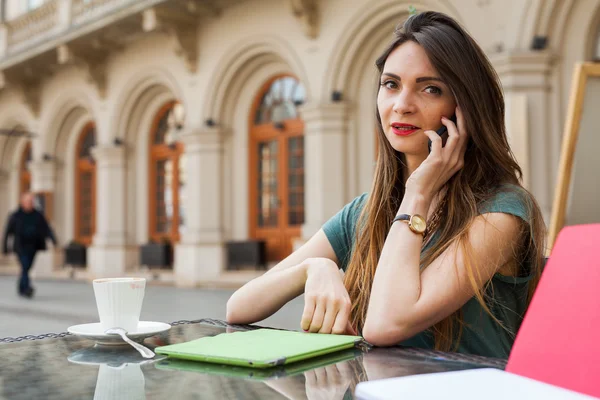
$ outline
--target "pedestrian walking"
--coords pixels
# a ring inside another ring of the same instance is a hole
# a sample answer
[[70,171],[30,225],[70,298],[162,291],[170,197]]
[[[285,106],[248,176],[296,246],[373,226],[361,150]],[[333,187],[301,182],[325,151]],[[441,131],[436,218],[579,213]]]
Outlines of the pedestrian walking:
[[5,255],[9,253],[8,240],[9,235],[13,237],[12,244],[12,251],[16,253],[21,267],[21,275],[18,284],[18,294],[24,297],[32,298],[34,293],[34,289],[31,285],[29,276],[29,272],[33,264],[37,251],[43,250],[47,250],[46,239],[50,238],[56,247],[57,242],[54,234],[51,228],[43,214],[34,208],[34,197],[32,193],[28,192],[22,195],[19,208],[9,216],[3,239],[3,251]]

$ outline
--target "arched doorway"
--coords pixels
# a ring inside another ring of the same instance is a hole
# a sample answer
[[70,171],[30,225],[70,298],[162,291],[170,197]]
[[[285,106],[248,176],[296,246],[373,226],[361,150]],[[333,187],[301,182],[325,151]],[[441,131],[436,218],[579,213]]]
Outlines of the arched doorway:
[[31,173],[29,169],[29,164],[32,158],[31,142],[28,142],[25,147],[22,153],[19,170],[20,170],[19,189],[19,194],[21,195],[31,190]]
[[183,155],[184,148],[183,144],[173,141],[169,127],[169,116],[177,102],[171,101],[161,107],[154,119],[150,134],[149,213],[149,238],[156,243],[168,242],[172,245],[179,242],[181,233],[185,224],[184,211],[181,203],[186,179],[184,165]]
[[96,145],[96,132],[94,122],[89,122],[82,130],[77,141],[76,152],[75,193],[75,233],[74,237],[77,242],[87,246],[91,245],[96,228],[96,166],[91,154],[91,149]]
[[266,244],[268,261],[279,261],[292,252],[292,240],[301,235],[301,227],[304,222],[304,123],[299,117],[297,107],[305,101],[306,92],[304,87],[296,78],[289,76],[276,76],[267,81],[258,94],[250,116],[249,165],[250,178],[249,225],[251,238],[265,240]]

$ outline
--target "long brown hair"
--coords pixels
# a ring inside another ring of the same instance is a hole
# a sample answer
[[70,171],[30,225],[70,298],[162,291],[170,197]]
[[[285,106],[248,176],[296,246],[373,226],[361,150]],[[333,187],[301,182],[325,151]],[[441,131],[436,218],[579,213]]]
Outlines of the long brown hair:
[[[421,269],[426,268],[456,240],[465,255],[465,265],[475,296],[484,309],[502,326],[502,322],[493,315],[486,303],[490,300],[486,295],[487,284],[482,288],[478,287],[478,269],[471,264],[473,251],[468,239],[468,231],[482,204],[499,192],[504,184],[520,186],[522,172],[509,146],[504,123],[504,100],[498,76],[480,47],[452,18],[438,12],[424,12],[410,17],[395,32],[395,39],[377,60],[376,65],[381,76],[385,62],[392,51],[405,42],[412,41],[422,46],[432,64],[454,95],[463,112],[469,139],[463,167],[445,185],[445,197],[433,215],[443,215],[443,221],[437,226],[436,241],[421,256]],[[378,155],[372,188],[359,218],[354,249],[350,258],[344,281],[352,302],[351,324],[361,331],[364,324],[372,285],[377,265],[389,228],[404,195],[405,156],[393,149],[384,134],[378,111]],[[529,302],[541,275],[545,235],[545,226],[539,208],[531,195],[524,188],[519,188],[529,212],[529,223],[522,223],[522,244],[516,251],[517,260],[526,260],[527,270],[520,272],[532,276],[529,285]],[[431,328],[437,349],[446,351],[458,348],[462,329],[462,315],[460,309]]]

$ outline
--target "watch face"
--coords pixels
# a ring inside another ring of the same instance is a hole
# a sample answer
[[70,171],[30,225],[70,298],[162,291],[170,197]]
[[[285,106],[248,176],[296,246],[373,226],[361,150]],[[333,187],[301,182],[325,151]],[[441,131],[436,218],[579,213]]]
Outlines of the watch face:
[[426,229],[426,223],[425,219],[421,216],[417,214],[414,214],[411,219],[410,224],[414,231],[418,232],[419,233],[424,233]]

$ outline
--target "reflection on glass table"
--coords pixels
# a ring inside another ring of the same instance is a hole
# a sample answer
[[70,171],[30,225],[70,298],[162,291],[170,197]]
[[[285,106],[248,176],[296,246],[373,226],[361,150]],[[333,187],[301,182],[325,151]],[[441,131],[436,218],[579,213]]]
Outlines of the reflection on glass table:
[[[357,383],[362,381],[425,373],[488,367],[504,368],[505,361],[501,360],[397,347],[389,348],[375,348],[365,352],[357,349],[333,354],[264,371],[249,371],[244,368],[179,361],[158,357],[152,360],[145,360],[134,350],[125,346],[96,346],[93,341],[69,335],[46,335],[39,340],[0,339],[0,399],[78,399],[82,398],[175,399],[351,399]],[[175,323],[170,331],[145,339],[144,344],[152,349],[158,346],[183,342],[233,331],[253,329],[245,326],[230,326],[218,320],[201,320]]]
[[150,360],[143,358],[134,348],[119,346],[107,346],[95,345],[94,347],[81,349],[74,352],[68,357],[68,361],[74,364],[99,367],[94,396],[94,399],[135,400],[142,399],[146,399],[145,390],[145,380],[144,375],[141,369],[142,365],[160,361],[160,356]]

